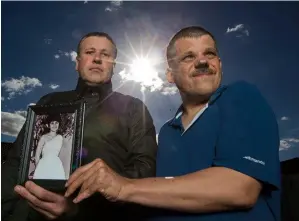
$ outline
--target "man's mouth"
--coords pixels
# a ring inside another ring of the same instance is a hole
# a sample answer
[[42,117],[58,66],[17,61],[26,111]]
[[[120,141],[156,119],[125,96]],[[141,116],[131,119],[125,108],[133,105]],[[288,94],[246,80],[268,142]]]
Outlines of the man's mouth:
[[203,76],[212,75],[214,74],[213,70],[205,68],[201,68],[203,69],[199,69],[192,74],[191,76],[194,77],[199,77]]
[[90,68],[91,71],[102,72],[104,71],[100,68]]
[[214,73],[208,72],[197,72],[193,74],[192,77],[199,77],[211,75]]

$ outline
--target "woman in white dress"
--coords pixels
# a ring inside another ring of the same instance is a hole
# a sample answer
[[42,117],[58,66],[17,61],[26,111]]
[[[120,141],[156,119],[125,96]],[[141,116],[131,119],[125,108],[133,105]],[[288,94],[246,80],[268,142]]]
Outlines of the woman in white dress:
[[61,135],[57,133],[60,125],[61,121],[60,115],[55,115],[53,116],[49,116],[47,119],[48,126],[50,130],[49,132],[41,136],[37,147],[35,156],[36,168],[34,172],[33,179],[45,179],[62,180],[66,180],[66,177],[62,162],[59,157],[59,154],[62,147],[63,139]]

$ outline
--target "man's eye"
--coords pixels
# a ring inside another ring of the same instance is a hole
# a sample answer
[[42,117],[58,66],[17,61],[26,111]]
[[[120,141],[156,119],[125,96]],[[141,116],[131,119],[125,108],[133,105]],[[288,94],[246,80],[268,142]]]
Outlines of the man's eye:
[[208,57],[213,57],[217,56],[216,52],[210,51],[209,51],[205,53]]
[[86,54],[92,54],[94,52],[92,51],[87,51]]
[[194,56],[192,55],[187,55],[183,57],[183,60],[186,61],[194,59]]

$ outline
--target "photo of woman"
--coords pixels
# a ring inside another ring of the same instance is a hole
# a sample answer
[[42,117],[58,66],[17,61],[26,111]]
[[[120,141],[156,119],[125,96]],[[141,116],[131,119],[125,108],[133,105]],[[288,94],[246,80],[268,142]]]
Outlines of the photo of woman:
[[65,180],[66,178],[65,172],[61,161],[58,155],[61,150],[63,141],[63,137],[58,133],[59,126],[61,125],[61,119],[60,115],[53,115],[47,117],[47,123],[50,131],[41,136],[40,140],[39,140],[35,155],[35,159],[36,167],[33,177],[33,179],[46,179]]
[[60,114],[38,115],[36,121],[34,132],[34,139],[31,154],[31,161],[29,169],[29,179],[58,180],[67,180],[69,176],[70,167],[71,161],[72,139],[74,122],[74,114],[66,113],[64,114]]

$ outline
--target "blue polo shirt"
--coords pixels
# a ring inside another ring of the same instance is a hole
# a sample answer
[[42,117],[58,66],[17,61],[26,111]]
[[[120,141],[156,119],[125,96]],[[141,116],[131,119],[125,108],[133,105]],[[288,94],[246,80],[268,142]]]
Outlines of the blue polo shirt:
[[263,184],[263,190],[253,208],[246,210],[237,210],[233,211],[202,214],[193,214],[162,210],[152,220],[174,221],[178,220],[187,221],[191,220],[210,221],[275,221],[280,220],[280,184],[279,135],[276,118],[271,108],[254,85],[241,81],[225,86],[221,86],[211,97],[206,107],[201,111],[197,115],[185,131],[181,122],[181,108],[179,109],[174,118],[164,124],[160,131],[158,139],[157,170],[157,177],[172,177],[184,175],[197,171],[216,166],[229,168],[240,172],[254,178]]

